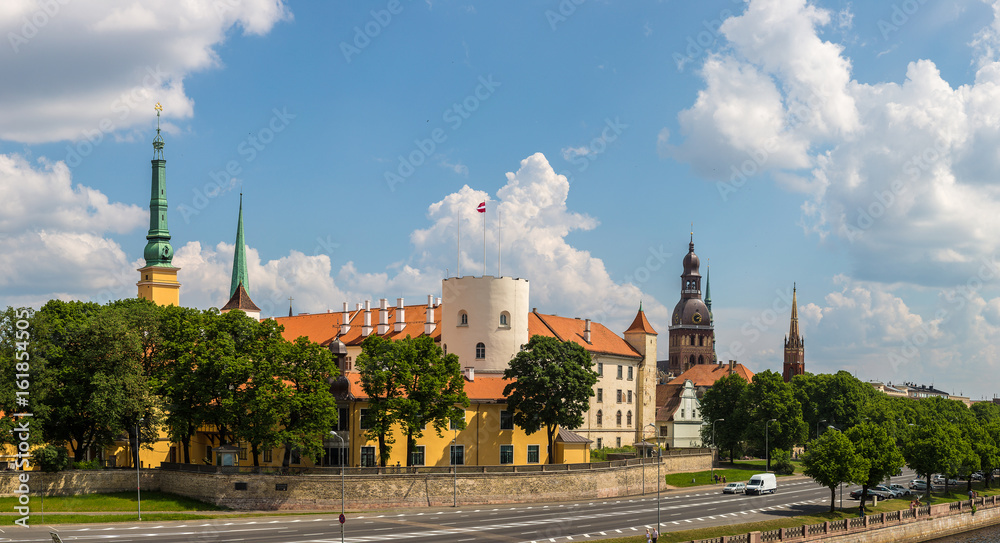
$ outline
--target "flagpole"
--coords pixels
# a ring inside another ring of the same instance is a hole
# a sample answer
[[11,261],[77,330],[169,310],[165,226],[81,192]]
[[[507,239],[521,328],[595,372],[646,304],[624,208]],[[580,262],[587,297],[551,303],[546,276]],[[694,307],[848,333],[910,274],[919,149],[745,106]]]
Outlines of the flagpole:
[[502,277],[502,218],[501,211],[498,205],[498,277]]
[[485,278],[486,270],[486,216],[485,209],[484,207],[483,220],[484,244],[484,260],[483,275]]
[[457,251],[457,261],[458,259],[457,273],[456,277],[461,277],[460,268],[461,259],[460,238],[461,210],[460,212],[460,208],[457,212],[457,222],[458,226],[457,228],[458,232]]

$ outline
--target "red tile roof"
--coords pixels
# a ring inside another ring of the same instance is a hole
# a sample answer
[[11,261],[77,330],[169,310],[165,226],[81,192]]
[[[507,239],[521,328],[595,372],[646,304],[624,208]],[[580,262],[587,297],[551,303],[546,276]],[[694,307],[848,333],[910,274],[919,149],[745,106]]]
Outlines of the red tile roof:
[[[472,402],[481,401],[495,401],[499,400],[505,403],[506,397],[503,393],[504,387],[514,381],[504,379],[501,377],[491,377],[477,376],[471,381],[466,380],[464,384],[464,389],[467,396]],[[368,398],[362,389],[360,381],[361,377],[359,373],[353,372],[347,374],[350,394],[356,398],[361,399]]]
[[590,352],[631,357],[640,357],[639,353],[621,337],[599,323],[591,322],[591,339],[589,343],[584,340],[585,320],[569,318],[532,312],[528,315],[529,336],[539,335],[558,338],[563,341],[574,341]]
[[728,364],[724,363],[722,364],[707,364],[695,365],[668,383],[670,385],[683,385],[685,380],[691,380],[696,387],[711,387],[718,379],[731,373],[739,375],[749,383],[755,374],[742,364],[735,364],[731,372]]
[[627,332],[638,331],[653,335],[658,335],[652,327],[646,318],[644,312],[640,309],[632,323],[626,331]]

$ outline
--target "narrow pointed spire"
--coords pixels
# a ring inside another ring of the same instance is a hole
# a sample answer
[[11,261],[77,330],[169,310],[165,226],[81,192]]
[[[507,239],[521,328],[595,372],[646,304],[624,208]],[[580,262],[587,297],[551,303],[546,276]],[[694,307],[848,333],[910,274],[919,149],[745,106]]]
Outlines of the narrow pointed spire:
[[710,259],[709,257],[707,266],[706,277],[706,287],[705,302],[707,306],[709,313],[709,317],[710,323],[714,321],[714,318],[712,312],[712,302],[710,288]]
[[798,342],[800,337],[799,330],[799,325],[797,311],[797,296],[795,283],[793,283],[793,295],[789,335],[789,339]]
[[168,228],[167,211],[168,207],[165,192],[166,185],[165,170],[165,160],[163,156],[164,141],[160,134],[159,119],[162,108],[158,102],[155,107],[157,114],[157,134],[153,141],[154,157],[151,162],[152,166],[150,210],[150,226],[146,237],[147,241],[144,251],[146,266],[171,267],[173,251],[170,241],[171,237]]
[[240,203],[237,234],[236,238],[233,264],[231,288],[231,297],[235,294],[240,284],[243,285],[244,290],[248,290],[248,273],[247,269],[242,210],[242,192],[240,195]]

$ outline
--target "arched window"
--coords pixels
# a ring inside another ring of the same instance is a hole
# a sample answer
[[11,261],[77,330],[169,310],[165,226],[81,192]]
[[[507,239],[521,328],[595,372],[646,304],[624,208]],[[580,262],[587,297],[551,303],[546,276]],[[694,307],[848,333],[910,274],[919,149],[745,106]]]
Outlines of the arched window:
[[695,336],[692,334],[690,337],[690,345],[694,346],[696,343]]
[[468,324],[468,316],[467,312],[463,310],[459,312],[459,326],[467,326]]
[[698,340],[699,346],[704,346],[704,336],[699,336],[699,342]]
[[695,356],[692,354],[691,356],[690,354],[689,362],[690,366],[694,366],[696,362]]
[[698,364],[700,365],[706,363],[704,362],[704,358],[703,356],[699,356],[698,359]]
[[476,359],[485,359],[485,344],[481,342],[476,344]]
[[603,419],[603,415],[602,410],[598,410],[596,416],[596,423],[598,427],[602,426]]
[[628,410],[626,419],[627,421],[626,425],[629,427],[631,427],[632,423],[632,412]]
[[510,327],[510,322],[509,313],[505,311],[500,314],[499,325],[502,327]]
[[616,415],[616,423],[618,427],[621,427],[622,423],[622,412],[619,410]]

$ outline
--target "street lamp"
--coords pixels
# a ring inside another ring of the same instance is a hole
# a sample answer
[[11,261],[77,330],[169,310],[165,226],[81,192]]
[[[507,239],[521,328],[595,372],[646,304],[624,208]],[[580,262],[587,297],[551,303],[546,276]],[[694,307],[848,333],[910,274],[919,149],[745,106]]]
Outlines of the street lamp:
[[140,425],[143,421],[143,419],[139,419],[136,424],[135,455],[135,462],[137,477],[137,510],[138,520],[141,521],[141,487],[139,466],[140,466],[139,450],[140,436]]
[[765,446],[766,468],[766,472],[770,472],[769,441],[769,426],[771,422],[774,422],[778,419],[770,419],[766,422],[765,429]]
[[822,419],[822,420],[817,421],[817,425],[816,436],[817,440],[819,437],[819,428],[821,423],[826,423],[827,421],[826,419]]
[[712,476],[714,482],[714,466],[716,459],[718,450],[715,437],[715,423],[720,421],[724,421],[726,420],[723,418],[713,420],[712,427],[712,445],[715,450],[715,456],[712,463]]
[[457,428],[455,428],[451,451],[451,459],[453,474],[453,506],[457,507],[457,432]]
[[654,425],[650,423],[645,426],[652,426],[657,445],[657,523],[656,532],[659,533],[660,523],[660,478],[661,450],[659,446],[659,439],[658,428]]
[[[340,467],[342,483],[342,510],[341,515],[343,516],[345,512],[345,499],[344,460],[342,454],[338,454],[340,461]],[[345,446],[343,438],[331,429],[330,434],[341,442],[341,450],[345,449]],[[344,523],[341,521],[341,541],[344,542]]]

